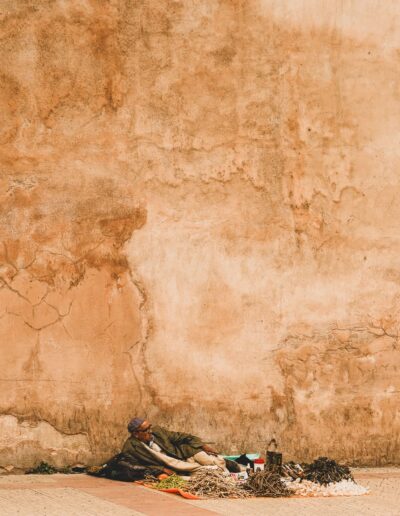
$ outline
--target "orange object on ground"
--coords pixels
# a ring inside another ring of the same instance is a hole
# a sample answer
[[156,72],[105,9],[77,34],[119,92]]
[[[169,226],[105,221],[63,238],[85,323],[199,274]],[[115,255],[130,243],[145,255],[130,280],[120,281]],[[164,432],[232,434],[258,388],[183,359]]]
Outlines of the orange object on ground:
[[157,489],[153,487],[149,484],[147,484],[143,481],[136,481],[133,483],[141,485],[148,488],[163,492],[174,494],[178,494],[183,497],[187,499],[200,500],[201,498],[178,488],[158,489]]
[[197,496],[182,490],[178,488],[169,488],[167,489],[159,489],[159,491],[175,494],[178,494],[183,497],[187,499],[198,500],[202,499],[201,498]]

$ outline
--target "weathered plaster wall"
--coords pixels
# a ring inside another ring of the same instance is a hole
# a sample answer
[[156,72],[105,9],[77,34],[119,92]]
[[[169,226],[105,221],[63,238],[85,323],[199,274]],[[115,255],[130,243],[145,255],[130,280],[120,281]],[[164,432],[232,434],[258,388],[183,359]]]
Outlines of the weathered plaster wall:
[[0,466],[28,467],[43,459],[58,465],[102,460],[121,444],[129,416],[142,413],[156,421],[201,434],[228,450],[263,447],[259,441],[276,434],[288,456],[305,459],[324,454],[364,464],[400,463],[399,379],[400,239],[399,169],[400,91],[400,7],[398,2],[365,0],[136,1],[132,0],[1,0],[0,5],[0,106],[2,118],[0,129],[0,275]]

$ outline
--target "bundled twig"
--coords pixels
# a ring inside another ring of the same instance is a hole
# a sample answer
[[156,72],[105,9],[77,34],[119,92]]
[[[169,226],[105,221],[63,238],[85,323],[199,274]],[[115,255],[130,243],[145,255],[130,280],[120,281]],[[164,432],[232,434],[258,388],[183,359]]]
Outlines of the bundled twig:
[[293,480],[301,479],[307,480],[324,485],[335,482],[339,482],[343,480],[350,480],[354,482],[354,479],[349,468],[325,457],[321,457],[310,464],[305,463],[299,464],[292,462],[285,463],[282,467],[282,476],[291,478]]
[[277,472],[265,470],[267,471],[260,471],[249,477],[244,486],[253,496],[262,497],[283,497],[290,496],[291,492],[281,480],[280,476]]
[[295,462],[291,461],[282,465],[281,472],[282,476],[291,478],[293,480],[299,479],[303,479],[305,474],[302,465],[294,463]]
[[311,464],[305,465],[303,466],[305,479],[324,485],[334,482],[339,482],[343,480],[350,480],[354,482],[354,479],[349,468],[347,466],[338,464],[336,461],[328,459],[327,457],[320,457]]
[[200,497],[209,498],[243,498],[251,496],[251,494],[243,488],[243,487],[230,477],[225,476],[223,473],[217,470],[203,469],[197,472],[187,481],[186,488],[187,491]]

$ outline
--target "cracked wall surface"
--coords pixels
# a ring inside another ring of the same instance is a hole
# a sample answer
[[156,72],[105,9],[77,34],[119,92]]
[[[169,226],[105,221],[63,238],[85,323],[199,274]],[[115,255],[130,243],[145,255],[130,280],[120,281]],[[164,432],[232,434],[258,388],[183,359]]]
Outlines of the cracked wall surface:
[[325,454],[357,464],[400,463],[399,311],[400,307],[399,153],[400,105],[399,88],[400,6],[387,1],[384,9],[372,0],[308,0],[203,0],[195,1],[73,0],[5,0],[0,3],[0,167],[0,467],[30,467],[43,458],[58,465],[99,462],[118,449],[126,435],[125,424],[131,415],[143,414],[156,422],[200,434],[228,452],[263,449],[262,442],[276,435],[287,457],[304,460]]

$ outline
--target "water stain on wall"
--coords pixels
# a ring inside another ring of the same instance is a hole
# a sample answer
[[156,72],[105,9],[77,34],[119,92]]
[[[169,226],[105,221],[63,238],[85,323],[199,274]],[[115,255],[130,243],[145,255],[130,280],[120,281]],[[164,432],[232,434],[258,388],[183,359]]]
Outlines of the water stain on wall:
[[262,449],[262,442],[276,435],[289,458],[308,459],[322,453],[361,464],[399,463],[398,421],[398,312],[400,304],[397,183],[399,112],[397,35],[390,21],[400,15],[396,5],[368,17],[367,1],[333,2],[325,9],[320,3],[266,0],[209,2],[101,0],[4,2],[0,11],[1,48],[0,105],[4,120],[0,132],[0,324],[2,339],[0,414],[2,425],[15,429],[15,438],[0,447],[0,465],[32,466],[41,455],[64,464],[82,461],[97,463],[116,450],[126,436],[125,423],[132,415],[143,414],[160,423],[191,431],[219,444],[224,451]]

